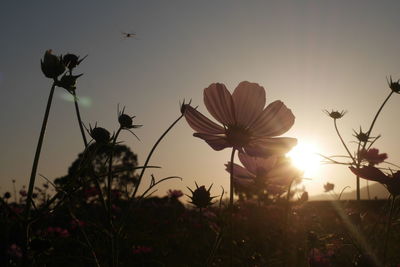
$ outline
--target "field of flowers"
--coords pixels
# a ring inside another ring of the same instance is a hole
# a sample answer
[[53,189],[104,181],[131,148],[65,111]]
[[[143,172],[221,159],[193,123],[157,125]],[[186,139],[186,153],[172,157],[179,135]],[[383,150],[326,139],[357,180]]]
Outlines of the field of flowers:
[[[134,123],[135,117],[125,113],[125,107],[118,110],[118,129],[112,132],[94,124],[85,125],[80,115],[76,84],[81,74],[77,75],[73,73],[85,58],[70,54],[58,57],[48,50],[41,61],[42,72],[52,83],[32,168],[28,187],[14,188],[12,192],[3,192],[0,198],[0,266],[312,266],[400,266],[400,207],[397,197],[400,193],[400,173],[396,165],[386,162],[387,155],[372,146],[381,136],[371,136],[374,125],[389,98],[400,91],[400,83],[388,78],[389,94],[378,110],[367,132],[361,129],[354,134],[357,150],[352,152],[340,133],[337,122],[345,115],[345,111],[325,111],[333,121],[340,142],[349,154],[338,157],[320,156],[328,163],[343,165],[356,175],[357,201],[340,201],[341,193],[332,201],[309,202],[306,189],[298,187],[304,174],[295,167],[286,155],[298,143],[296,138],[282,137],[294,124],[296,115],[280,100],[266,104],[265,89],[257,83],[241,82],[232,93],[222,83],[213,83],[204,90],[204,105],[218,123],[211,120],[202,114],[203,106],[192,106],[191,102],[183,101],[177,118],[155,143],[142,166],[138,166],[137,155],[120,142],[119,136],[122,131],[129,131],[136,139],[135,129],[142,126]],[[184,192],[171,189],[163,196],[153,196],[157,185],[167,180],[182,179],[176,175],[159,179],[145,173],[147,169],[158,167],[151,165],[151,158],[158,145],[182,118],[195,131],[194,136],[201,139],[213,150],[231,149],[231,155],[225,166],[230,182],[229,195],[225,198],[225,189],[195,183]],[[47,182],[39,184],[37,170],[54,91],[61,87],[73,95],[76,115],[84,146],[77,159],[71,164],[67,175],[54,179],[43,177]],[[385,186],[390,194],[389,200],[360,200],[360,178],[378,182]],[[335,184],[327,183],[324,187],[326,192],[332,192]],[[150,181],[148,188],[143,186],[142,180]]]

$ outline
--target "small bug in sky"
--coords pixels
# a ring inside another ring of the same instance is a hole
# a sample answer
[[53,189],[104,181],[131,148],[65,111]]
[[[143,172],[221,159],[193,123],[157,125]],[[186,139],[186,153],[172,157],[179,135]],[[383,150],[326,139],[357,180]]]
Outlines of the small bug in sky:
[[133,38],[137,39],[136,37],[136,33],[128,32],[121,32],[124,38]]

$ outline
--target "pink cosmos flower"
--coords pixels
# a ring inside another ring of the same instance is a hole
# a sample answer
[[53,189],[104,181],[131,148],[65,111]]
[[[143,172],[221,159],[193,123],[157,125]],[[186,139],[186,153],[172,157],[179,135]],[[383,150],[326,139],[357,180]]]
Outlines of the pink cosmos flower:
[[[239,159],[244,167],[234,163],[233,166],[233,173],[234,183],[235,183],[245,188],[253,189],[256,191],[262,191],[266,190],[268,194],[275,195],[280,195],[287,191],[288,187],[293,181],[298,182],[302,174],[303,173],[293,166],[288,158],[278,156],[274,155],[267,158],[254,157],[247,155],[243,152],[239,152]],[[231,162],[225,165],[227,171],[231,172]]]
[[361,159],[367,161],[371,167],[372,166],[373,166],[381,163],[385,161],[388,157],[386,153],[383,153],[379,154],[379,150],[375,148],[371,148],[367,150],[365,149],[359,151],[358,155]]
[[284,154],[297,144],[296,138],[277,137],[288,131],[294,123],[295,118],[292,112],[280,101],[275,101],[264,108],[266,102],[265,89],[256,83],[251,83],[243,80],[236,88],[232,95],[227,89],[224,84],[218,83],[214,83],[204,90],[204,102],[206,107],[209,112],[222,126],[219,125],[210,120],[188,104],[184,107],[184,115],[188,123],[196,132],[194,136],[202,139],[208,143],[213,149],[218,151],[228,147],[232,147],[240,151],[244,151],[253,156],[266,156],[274,154]]

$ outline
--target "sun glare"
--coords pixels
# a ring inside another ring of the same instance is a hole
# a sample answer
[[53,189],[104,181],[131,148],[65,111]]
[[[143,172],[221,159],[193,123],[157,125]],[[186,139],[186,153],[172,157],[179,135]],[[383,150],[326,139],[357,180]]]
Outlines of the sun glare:
[[310,178],[315,177],[318,171],[320,164],[320,159],[316,152],[317,152],[316,145],[311,143],[304,143],[300,142],[286,155],[292,159],[293,163],[296,167],[304,172],[304,178]]

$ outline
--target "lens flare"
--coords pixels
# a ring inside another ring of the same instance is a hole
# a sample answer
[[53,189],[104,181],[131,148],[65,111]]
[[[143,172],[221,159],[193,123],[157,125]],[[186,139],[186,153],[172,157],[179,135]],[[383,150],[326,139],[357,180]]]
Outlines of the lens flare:
[[[92,103],[92,102],[91,98],[83,96],[78,96],[80,97],[77,97],[79,105],[86,108],[91,107]],[[65,92],[63,92],[60,96],[62,99],[68,102],[74,102],[74,96],[69,93]]]
[[300,142],[286,155],[292,159],[293,163],[296,167],[304,172],[304,177],[315,177],[319,169],[320,163],[320,157],[316,154],[317,150],[317,145],[310,143]]

